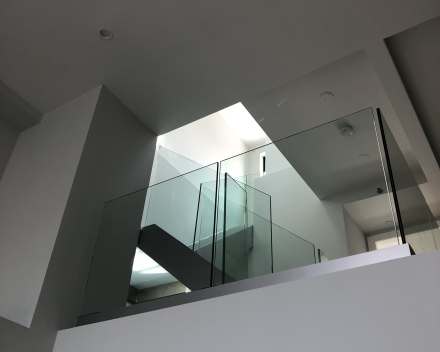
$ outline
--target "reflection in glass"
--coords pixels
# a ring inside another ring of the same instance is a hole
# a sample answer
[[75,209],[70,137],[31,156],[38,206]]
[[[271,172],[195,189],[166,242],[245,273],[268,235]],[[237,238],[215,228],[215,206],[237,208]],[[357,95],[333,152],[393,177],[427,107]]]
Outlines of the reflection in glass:
[[[306,243],[310,243],[305,251],[310,253],[309,246],[315,246],[327,253],[330,258],[336,259],[369,251],[367,237],[387,230],[391,234],[394,226],[394,219],[378,141],[374,115],[371,108],[356,113],[222,161],[220,165],[221,175],[228,174],[232,178],[269,196],[271,200],[271,222],[293,233]],[[284,262],[274,250],[273,261],[276,270],[276,263]],[[272,249],[275,250],[275,226],[272,226]],[[261,155],[265,157],[265,170],[261,172]],[[310,255],[305,255],[307,260],[298,260],[298,262],[310,263]],[[295,257],[300,258],[300,251],[295,251]],[[257,207],[260,202],[251,205]],[[393,236],[398,239],[395,230]]]
[[[376,130],[377,122],[370,108],[233,157],[216,164],[201,168],[195,163],[163,148],[159,149],[154,180],[164,180],[144,189],[106,203],[102,218],[81,314],[92,314],[171,295],[184,293],[331,260],[398,245],[400,241],[408,241],[417,254],[437,249],[440,242],[440,231],[407,164],[384,120],[379,119],[381,131]],[[385,153],[387,163],[381,158]],[[396,233],[396,224],[401,236]]]
[[217,163],[176,177],[106,203],[103,214],[88,280],[81,315],[105,311],[150,300],[200,289],[211,286],[213,272],[211,255],[203,255],[202,251],[203,243],[212,240],[215,220],[215,192],[208,185],[216,185],[218,170]]
[[[417,182],[384,118],[378,109],[378,116],[383,135],[387,153],[388,161],[388,171],[392,176],[394,191],[396,194],[392,193],[396,198],[396,211],[400,221],[399,231],[402,238],[400,242],[405,241],[410,244],[416,254],[427,252],[438,249],[438,236],[439,228],[429,208]],[[426,183],[426,178],[422,180]]]
[[318,262],[320,263],[329,261],[329,260],[325,254],[322,250],[318,249]]

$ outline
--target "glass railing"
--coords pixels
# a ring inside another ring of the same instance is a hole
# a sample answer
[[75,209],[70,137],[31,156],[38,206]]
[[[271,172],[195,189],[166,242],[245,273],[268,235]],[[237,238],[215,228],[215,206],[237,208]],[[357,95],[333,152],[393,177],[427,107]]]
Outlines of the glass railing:
[[272,230],[270,218],[271,214],[271,207],[270,196],[232,178],[228,173],[224,175],[224,186],[221,190],[219,203],[223,203],[224,216],[219,215],[219,223],[223,218],[223,229],[219,224],[219,234],[223,240],[223,248],[215,251],[222,254],[223,272],[225,276],[222,283],[227,283],[229,277],[233,280],[240,280],[267,274],[273,272],[272,241]]
[[315,246],[311,243],[273,223],[272,224],[273,252],[273,272],[278,272],[314,264],[316,263],[315,254]]
[[[315,256],[314,245],[271,222],[271,203],[270,196],[248,185],[230,177],[228,174],[220,176],[219,209],[217,225],[216,239],[214,243],[211,235],[204,237],[199,235],[199,228],[204,226],[204,214],[207,208],[210,215],[214,205],[215,187],[214,182],[201,185],[201,193],[198,211],[198,220],[197,231],[194,243],[195,250],[201,255],[206,258],[212,255],[215,257],[216,276],[213,281],[215,285],[241,280],[308,265],[315,263]],[[215,244],[213,253],[211,246]]]
[[329,261],[329,260],[325,254],[322,250],[319,249],[317,250],[318,254],[318,263],[321,263]]
[[[84,298],[81,315],[106,311],[149,300],[210,287],[213,275],[212,256],[201,256],[194,247],[194,238],[213,238],[215,214],[215,207],[208,203],[216,200],[204,189],[200,192],[202,184],[217,184],[218,164],[214,164],[157,184],[106,203],[104,208]],[[204,211],[198,220],[199,201],[204,201]]]
[[229,283],[410,242],[416,254],[438,249],[440,232],[420,189],[382,116],[375,116],[370,108],[356,113],[206,167],[197,168],[197,164],[163,148],[159,148],[155,179],[163,181],[105,204],[81,313],[83,315],[106,311],[159,298]]
[[151,184],[157,184],[161,182],[169,180],[173,178],[193,171],[199,169],[204,166],[196,162],[170,150],[163,147],[164,146],[159,146],[156,154],[155,165],[155,170],[154,170]]
[[[400,243],[409,243],[416,254],[427,252],[439,249],[440,243],[440,230],[429,208],[418,184],[387,123],[378,109],[378,116],[382,133],[385,152],[388,166],[387,170],[390,175],[392,190],[391,194],[394,199],[395,206],[394,210],[399,220],[397,226],[400,235],[399,240]],[[369,238],[370,247],[379,249],[398,244],[394,236],[390,236],[390,231],[383,231],[375,234]]]
[[[225,160],[220,163],[220,174],[228,174],[235,179],[250,183],[253,188],[270,195],[271,200],[272,222],[298,235],[335,259],[368,251],[367,237],[383,230],[390,231],[395,223],[388,190],[389,182],[386,177],[378,140],[375,119],[372,109],[367,109],[356,113]],[[265,161],[264,170],[261,164],[264,155]],[[394,229],[393,237],[397,241],[397,234]]]

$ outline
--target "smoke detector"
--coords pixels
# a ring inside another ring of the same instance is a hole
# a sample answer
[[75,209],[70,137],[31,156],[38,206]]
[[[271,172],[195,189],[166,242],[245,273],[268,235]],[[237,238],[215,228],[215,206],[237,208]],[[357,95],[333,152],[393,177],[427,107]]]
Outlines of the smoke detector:
[[102,28],[100,29],[99,30],[99,35],[101,39],[105,40],[109,40],[113,38],[113,33],[108,29]]
[[339,130],[340,134],[345,137],[350,137],[353,133],[353,129],[352,127],[347,125],[348,126],[341,127]]
[[319,96],[320,100],[324,103],[329,103],[333,101],[334,99],[334,95],[330,92],[324,92]]

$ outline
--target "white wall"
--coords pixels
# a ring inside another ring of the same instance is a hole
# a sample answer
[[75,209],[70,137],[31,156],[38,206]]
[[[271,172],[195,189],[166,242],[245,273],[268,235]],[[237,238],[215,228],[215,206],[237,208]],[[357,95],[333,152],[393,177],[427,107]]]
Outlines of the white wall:
[[[259,173],[259,156],[261,152],[266,152],[266,175],[251,180],[250,186],[271,196],[272,219],[273,223],[314,244],[316,249],[320,248],[331,260],[347,256],[348,252],[342,205],[333,202],[320,200],[274,144],[270,144],[254,151],[222,163],[222,172],[229,172],[235,177],[241,175],[234,172],[235,164],[245,165],[245,169],[248,174]],[[261,202],[262,197],[248,207],[261,216],[265,217],[266,211],[262,209],[266,206]],[[252,192],[248,192],[251,196],[248,201],[253,202]],[[288,251],[285,256],[292,255]]]
[[194,161],[204,166],[214,163],[244,152],[248,150],[247,146],[229,126],[218,112],[213,114],[165,134],[159,137],[159,145],[164,147]]
[[347,239],[348,251],[348,255],[354,255],[367,252],[368,250],[366,237],[354,220],[352,218],[348,212],[344,208],[343,212],[345,227],[345,231]]
[[318,352],[324,351],[335,352],[411,352],[415,351],[436,352],[440,350],[440,336],[437,332],[440,321],[440,274],[438,270],[440,263],[440,252],[436,251],[358,268],[253,290],[104,322],[58,332],[54,352],[94,352],[98,351],[115,352],[127,350],[175,351],[177,343],[184,350],[196,352],[203,351],[285,351],[292,350]]
[[[91,263],[105,202],[139,190],[147,186],[153,160],[157,136],[113,95],[106,87],[102,86],[90,126],[59,228],[49,262],[33,319],[29,329],[0,317],[0,351],[29,352],[51,352],[56,338],[57,331],[74,326],[76,319],[80,312]],[[20,237],[23,242],[29,241],[35,234],[29,231]],[[120,245],[120,241],[108,243],[111,253],[112,247]],[[54,171],[61,177],[63,169],[58,168]],[[69,109],[65,109],[67,114],[69,118]],[[82,138],[80,133],[76,138]],[[67,132],[62,128],[60,132]],[[108,270],[103,273],[109,275]],[[63,119],[62,114],[58,116]]]
[[99,87],[43,116],[41,123],[21,133],[0,184],[0,281],[1,285],[0,296],[0,316],[25,326],[30,326],[51,255],[87,135],[100,91]]
[[348,252],[342,208],[340,204],[333,203],[325,201],[321,201],[307,185],[297,172],[293,168],[289,168],[255,179],[255,188],[271,195],[272,211],[272,219],[274,223],[286,229],[296,235],[314,244],[316,249],[321,249],[330,259],[334,259],[347,256]]

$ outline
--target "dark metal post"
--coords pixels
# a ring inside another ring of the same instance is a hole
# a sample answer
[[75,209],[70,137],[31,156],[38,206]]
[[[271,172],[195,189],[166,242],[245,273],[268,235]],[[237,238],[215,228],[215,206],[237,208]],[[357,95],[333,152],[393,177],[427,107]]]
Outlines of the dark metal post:
[[398,223],[400,234],[402,240],[402,244],[405,244],[406,242],[403,225],[398,200],[392,169],[386,141],[382,119],[382,114],[379,108],[377,108],[377,112],[378,120],[384,148],[385,160],[386,158],[388,173],[389,173],[391,189],[393,194],[393,198],[396,210],[396,215]]

